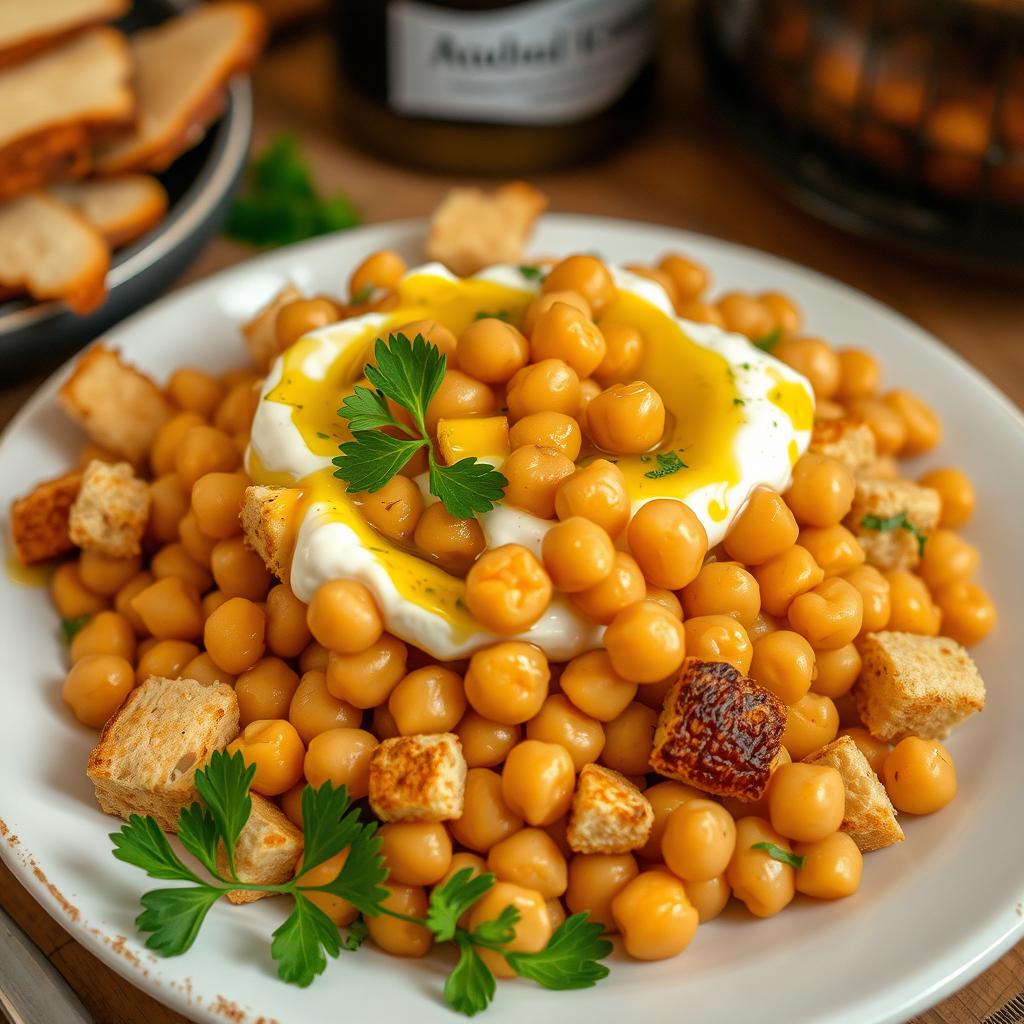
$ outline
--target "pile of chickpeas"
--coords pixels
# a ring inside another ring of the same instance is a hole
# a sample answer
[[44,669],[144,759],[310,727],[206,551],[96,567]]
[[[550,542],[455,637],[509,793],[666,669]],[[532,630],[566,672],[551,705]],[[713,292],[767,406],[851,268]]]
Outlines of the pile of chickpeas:
[[[452,518],[439,503],[425,507],[411,465],[378,493],[355,496],[366,518],[382,535],[465,577],[468,609],[498,637],[526,631],[558,590],[588,619],[607,626],[603,647],[556,665],[533,643],[502,639],[459,662],[442,663],[390,633],[371,593],[357,581],[335,579],[319,588],[308,607],[270,573],[242,537],[238,510],[249,479],[240,467],[260,387],[256,373],[178,370],[166,387],[180,411],[159,433],[148,456],[152,507],[142,558],[114,559],[87,551],[56,569],[51,593],[62,617],[92,616],[72,642],[64,698],[82,723],[99,728],[134,687],[152,676],[224,682],[237,693],[242,733],[230,746],[257,767],[252,786],[301,826],[301,789],[330,781],[360,800],[367,795],[370,754],[382,740],[399,735],[456,733],[468,767],[463,815],[455,821],[392,823],[381,827],[391,909],[423,917],[430,889],[463,868],[494,872],[500,882],[469,914],[475,923],[514,903],[522,914],[511,949],[539,950],[567,913],[587,911],[641,960],[673,956],[734,897],[758,918],[779,913],[799,892],[823,900],[850,895],[860,885],[862,854],[843,831],[844,785],[834,767],[798,763],[841,734],[850,736],[883,779],[896,808],[919,815],[944,807],[957,790],[952,759],[940,743],[910,737],[891,749],[862,728],[848,694],[861,668],[858,638],[885,628],[978,642],[995,621],[991,600],[970,580],[979,552],[954,531],[969,520],[976,499],[960,470],[936,469],[921,480],[942,495],[942,518],[916,571],[879,572],[843,523],[854,496],[855,477],[841,462],[813,453],[797,461],[788,491],[757,490],[719,548],[709,551],[705,530],[686,505],[673,499],[654,499],[634,513],[615,456],[657,446],[666,414],[655,383],[633,380],[645,340],[635,328],[601,323],[615,286],[599,259],[575,255],[553,265],[518,326],[486,317],[458,336],[433,320],[412,324],[450,358],[427,422],[506,411],[511,426],[505,502],[552,521],[540,558],[517,544],[486,550],[479,522]],[[710,302],[706,270],[674,253],[655,266],[632,268],[662,285],[680,316],[724,326],[755,339],[781,331],[774,354],[812,382],[820,418],[854,413],[870,426],[882,455],[872,473],[896,476],[895,456],[920,453],[939,441],[939,421],[921,400],[902,390],[880,393],[880,368],[869,353],[801,334],[801,311],[786,295],[731,292]],[[719,798],[650,772],[648,761],[663,698],[687,657],[732,664],[788,706],[783,744],[765,795],[751,803]],[[566,821],[580,769],[594,762],[621,773],[643,791],[654,810],[654,826],[644,847],[629,853],[574,853],[566,841]],[[295,300],[277,314],[279,348],[337,317],[392,307],[404,264],[394,252],[369,256],[349,281],[353,296],[374,288],[373,302],[354,305],[321,297]],[[429,932],[409,922],[380,916],[366,922],[377,946],[398,956],[423,956],[432,944]],[[317,902],[341,925],[357,912],[343,900],[318,893]],[[767,842],[805,858],[798,869],[754,845]],[[343,854],[315,869],[315,882],[335,876]],[[484,952],[496,974],[508,973],[502,959]]]

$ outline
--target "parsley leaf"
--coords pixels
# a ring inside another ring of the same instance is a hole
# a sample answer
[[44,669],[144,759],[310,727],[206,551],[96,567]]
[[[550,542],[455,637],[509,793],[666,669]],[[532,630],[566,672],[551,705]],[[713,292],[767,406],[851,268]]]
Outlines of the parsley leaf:
[[87,613],[80,616],[69,618],[62,618],[60,626],[62,635],[66,643],[70,645],[74,638],[81,630],[90,621],[91,615]]
[[344,937],[341,942],[341,947],[347,951],[354,951],[359,949],[369,934],[367,926],[363,920],[357,919],[348,926]]
[[496,987],[495,977],[476,951],[470,938],[461,933],[456,939],[460,954],[458,963],[446,981],[443,992],[445,1001],[456,1011],[468,1016],[472,1016],[486,1009],[494,998]]
[[364,286],[350,296],[350,305],[360,305],[369,301],[374,293],[374,286],[373,282],[367,282]]
[[554,933],[544,949],[533,953],[510,952],[505,954],[506,961],[518,975],[531,979],[546,988],[563,990],[591,987],[609,974],[609,969],[598,961],[611,953],[613,944],[602,938],[603,926],[589,921],[587,913],[579,913],[567,918]]
[[356,386],[352,395],[346,397],[337,415],[349,421],[350,430],[354,432],[372,430],[388,426],[402,427],[390,412],[385,396],[379,391]]
[[374,349],[374,362],[366,365],[366,376],[375,387],[403,407],[412,415],[422,434],[427,435],[424,420],[427,406],[438,389],[445,374],[447,359],[434,344],[430,344],[418,333],[411,342],[403,333],[391,334],[388,340],[378,339]]
[[427,917],[428,926],[438,941],[448,941],[455,936],[458,921],[462,914],[477,902],[495,883],[496,876],[491,873],[480,874],[474,877],[472,868],[464,868],[456,872],[444,885],[436,887],[431,894]]
[[507,323],[511,323],[513,319],[512,315],[508,310],[502,309],[493,312],[481,310],[477,311],[474,315],[474,321],[491,318],[501,320]]
[[497,917],[480,922],[469,935],[474,943],[485,948],[498,949],[515,939],[515,927],[521,916],[519,910],[513,905],[505,906]]
[[336,958],[341,948],[341,939],[338,927],[322,910],[301,894],[295,894],[292,914],[273,932],[271,954],[278,963],[278,973],[282,980],[304,988],[326,969],[328,956]]
[[212,757],[204,770],[195,773],[195,783],[197,791],[215,821],[217,832],[224,844],[232,878],[237,878],[234,861],[234,846],[250,815],[252,806],[249,790],[256,768],[255,763],[246,766],[241,750],[231,754],[223,753],[217,757]]
[[217,862],[217,853],[219,841],[219,833],[216,820],[211,812],[198,801],[188,807],[182,808],[179,814],[179,839],[186,850],[200,861],[213,876],[219,877]]
[[887,532],[897,529],[903,529],[914,535],[917,541],[919,558],[923,556],[927,538],[927,534],[914,525],[905,511],[887,518],[884,518],[870,514],[863,516],[860,524],[863,528],[881,532]]
[[771,842],[766,841],[753,844],[751,848],[761,850],[767,853],[771,858],[786,864],[796,869],[803,868],[805,860],[804,857],[793,853]]
[[109,836],[115,847],[113,854],[115,858],[144,870],[149,877],[164,880],[180,880],[198,882],[198,877],[185,866],[173,851],[166,837],[154,819],[132,814],[120,831]]
[[338,467],[335,475],[347,481],[350,490],[373,492],[379,490],[399,473],[416,452],[429,443],[424,439],[397,438],[375,431],[364,431],[340,446],[341,455],[332,459],[333,464]]
[[147,947],[166,956],[180,955],[191,947],[208,912],[222,894],[220,889],[201,884],[182,888],[153,890],[144,894],[140,899],[144,910],[136,919],[136,926],[140,931],[149,933],[145,943]]
[[687,464],[682,461],[676,452],[659,453],[656,456],[658,467],[645,473],[644,477],[650,479],[659,479],[673,474],[683,469],[689,468]]
[[518,268],[520,274],[527,280],[542,280],[545,275],[544,268],[534,265],[519,265]]
[[775,327],[772,331],[761,337],[752,341],[752,344],[763,351],[768,352],[775,348],[781,339],[782,335],[782,331],[781,327]]
[[470,457],[460,460],[451,466],[440,465],[432,457],[430,461],[429,492],[439,498],[452,516],[466,520],[475,514],[489,511],[503,495],[508,480],[489,464]]

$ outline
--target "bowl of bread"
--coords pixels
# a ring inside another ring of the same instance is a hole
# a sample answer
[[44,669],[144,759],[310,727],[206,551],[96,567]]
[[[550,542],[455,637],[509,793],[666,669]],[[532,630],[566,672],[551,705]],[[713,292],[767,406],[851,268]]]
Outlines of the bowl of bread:
[[17,4],[0,13],[0,366],[9,373],[63,357],[166,289],[221,226],[245,166],[251,131],[251,99],[244,73],[256,59],[266,37],[260,9],[243,1],[193,5],[177,0],[55,0],[41,5]]

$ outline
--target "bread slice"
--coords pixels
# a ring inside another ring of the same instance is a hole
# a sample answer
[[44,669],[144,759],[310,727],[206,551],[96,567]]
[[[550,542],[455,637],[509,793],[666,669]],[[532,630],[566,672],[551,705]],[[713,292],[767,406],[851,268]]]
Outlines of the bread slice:
[[131,36],[131,49],[136,65],[136,86],[139,108],[135,130],[125,138],[100,147],[95,154],[96,170],[107,175],[136,171],[161,172],[182,153],[196,145],[223,107],[226,85],[232,76],[249,68],[260,52],[266,35],[265,18],[256,6],[238,1],[195,6],[189,12]]
[[252,485],[245,489],[240,515],[244,535],[250,547],[260,555],[269,571],[280,580],[287,581],[289,572],[297,525],[296,509],[302,494],[301,489]]
[[[280,884],[292,878],[303,849],[303,833],[283,813],[275,804],[256,793],[251,793],[252,810],[235,846],[234,859],[238,880],[249,883]],[[272,894],[247,890],[234,890],[227,894],[228,901],[235,904],[247,904]],[[223,877],[230,877],[228,861],[222,844],[218,850],[218,867]]]
[[122,246],[142,236],[164,218],[168,203],[167,193],[158,180],[148,175],[137,174],[108,178],[94,178],[86,180],[59,183],[48,189],[52,196],[74,209],[101,234],[111,248]]
[[86,314],[101,305],[106,295],[106,276],[110,263],[110,250],[101,235],[71,208],[42,193],[31,193],[0,204],[0,286],[28,292],[33,298],[62,300],[75,313]]
[[25,63],[0,72],[0,200],[13,197],[58,180],[83,176],[90,166],[92,147],[98,142],[130,127],[135,115],[135,96],[130,86],[133,67],[126,36],[110,28],[97,28],[79,35],[68,42]]
[[148,484],[135,476],[131,464],[123,462],[110,464],[94,459],[85,468],[79,492],[71,509],[69,524],[70,537],[75,545],[85,550],[92,550],[113,558],[127,558],[140,554],[141,540],[148,520],[150,505],[150,492]]
[[14,501],[11,506],[10,525],[15,550],[23,565],[32,565],[51,560],[73,549],[74,545],[70,535],[70,512],[81,487],[82,473],[75,471],[39,484],[27,495]]
[[41,3],[13,0],[0,5],[0,68],[8,67],[65,41],[73,35],[87,28],[117,19],[127,13],[131,6],[131,0],[47,0]]

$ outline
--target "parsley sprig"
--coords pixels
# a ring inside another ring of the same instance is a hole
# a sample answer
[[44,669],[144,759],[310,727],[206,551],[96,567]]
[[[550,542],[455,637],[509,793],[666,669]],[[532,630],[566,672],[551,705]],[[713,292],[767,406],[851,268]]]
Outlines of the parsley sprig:
[[[358,809],[352,809],[344,786],[336,789],[328,782],[318,789],[307,787],[301,796],[305,839],[302,865],[293,879],[277,884],[240,882],[235,869],[235,847],[253,809],[249,789],[256,768],[246,767],[242,755],[218,751],[194,777],[199,799],[179,812],[178,837],[185,850],[201,864],[210,878],[203,878],[179,857],[153,817],[132,815],[120,831],[111,835],[115,857],[160,880],[189,883],[145,892],[136,925],[147,936],[146,947],[168,957],[190,950],[210,909],[226,894],[237,889],[292,897],[292,912],[272,934],[271,951],[280,979],[305,988],[342,952],[358,950],[369,931],[362,919],[351,923],[344,934],[309,897],[310,893],[325,893],[350,901],[366,918],[387,915],[427,928],[437,942],[455,941],[460,959],[444,985],[444,998],[453,1009],[470,1016],[487,1008],[496,993],[495,977],[478,951],[491,950],[502,956],[515,973],[551,990],[589,988],[608,975],[608,968],[599,961],[611,952],[611,943],[601,937],[602,927],[581,914],[570,916],[554,933],[544,949],[533,953],[507,951],[521,914],[515,906],[506,906],[496,918],[480,922],[470,930],[459,927],[459,918],[495,885],[495,876],[462,869],[432,891],[426,918],[411,917],[385,907],[387,874],[376,824],[361,822]],[[313,868],[347,850],[348,854],[336,878],[315,886],[302,882]]]
[[923,556],[928,535],[911,522],[905,511],[886,518],[868,514],[863,516],[860,524],[863,528],[881,532],[887,532],[897,529],[902,529],[913,534],[917,541],[919,558]]
[[[341,455],[334,458],[335,476],[346,481],[350,490],[374,492],[385,486],[420,449],[428,450],[430,493],[439,499],[453,517],[465,519],[490,510],[503,495],[507,479],[489,465],[469,456],[448,467],[437,460],[435,445],[425,424],[426,412],[444,377],[447,360],[437,347],[418,334],[411,340],[400,332],[376,341],[372,362],[366,365],[366,375],[374,390],[358,385],[337,412],[347,421],[354,438],[340,446]],[[392,414],[388,399],[406,410],[412,418],[413,427],[401,422]],[[399,433],[383,433],[385,427]]]

